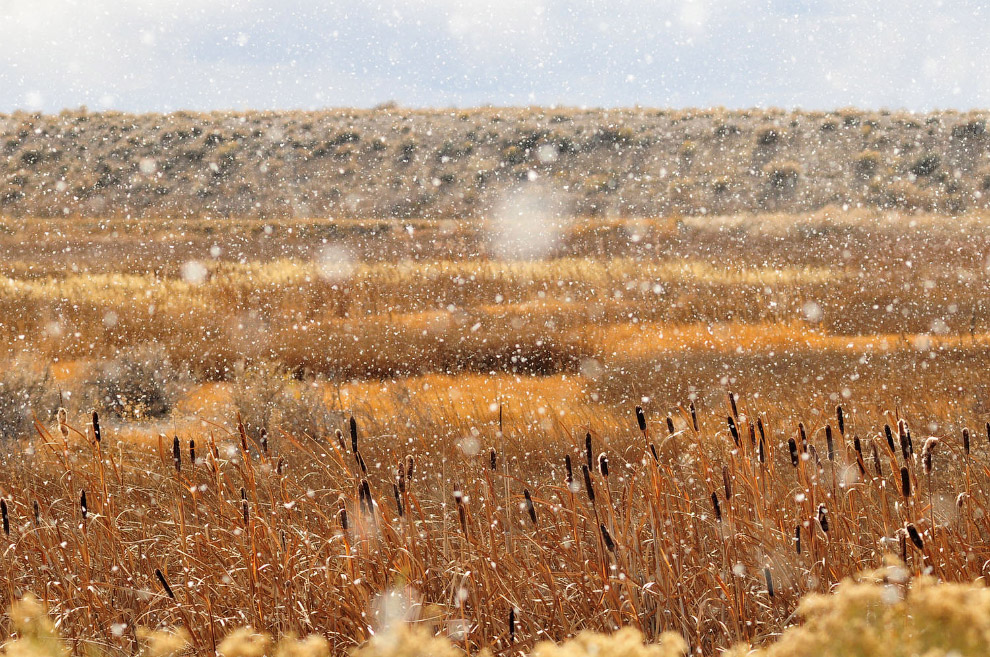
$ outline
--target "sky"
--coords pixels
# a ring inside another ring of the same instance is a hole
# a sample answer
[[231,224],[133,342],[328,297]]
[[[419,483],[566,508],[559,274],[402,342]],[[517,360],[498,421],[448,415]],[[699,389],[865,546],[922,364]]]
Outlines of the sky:
[[330,107],[369,107],[390,101],[409,107],[466,107],[482,105],[526,105],[692,107],[770,107],[828,109],[850,106],[911,110],[988,108],[990,104],[990,14],[978,1],[737,0],[345,0],[0,0],[0,113],[21,109],[50,112],[84,105],[93,110],[156,111],[230,109],[314,109]]

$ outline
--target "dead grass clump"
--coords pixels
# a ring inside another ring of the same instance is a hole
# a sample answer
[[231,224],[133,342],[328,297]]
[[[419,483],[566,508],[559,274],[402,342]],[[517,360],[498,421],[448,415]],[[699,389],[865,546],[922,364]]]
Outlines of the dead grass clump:
[[251,436],[258,436],[262,430],[272,432],[277,426],[289,432],[301,432],[313,437],[329,435],[340,422],[341,414],[330,409],[323,383],[310,377],[295,377],[283,367],[271,362],[264,361],[235,368],[236,375],[230,386],[231,404]]
[[0,378],[0,438],[7,439],[19,438],[33,433],[32,428],[34,414],[44,423],[51,419],[59,405],[58,394],[48,368],[43,368],[31,358],[21,356],[5,363]]

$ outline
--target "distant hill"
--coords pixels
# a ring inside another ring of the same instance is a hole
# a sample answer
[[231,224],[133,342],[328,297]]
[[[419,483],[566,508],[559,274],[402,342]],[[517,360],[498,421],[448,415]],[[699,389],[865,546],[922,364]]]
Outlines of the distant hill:
[[990,189],[990,143],[986,113],[811,112],[698,110],[495,108],[443,111],[384,107],[379,109],[282,112],[131,114],[67,111],[54,116],[23,113],[0,115],[0,216],[191,216],[473,217],[488,214],[521,186],[551,193],[556,209],[576,215],[642,216],[760,211],[800,212],[832,204],[956,213],[987,206]]

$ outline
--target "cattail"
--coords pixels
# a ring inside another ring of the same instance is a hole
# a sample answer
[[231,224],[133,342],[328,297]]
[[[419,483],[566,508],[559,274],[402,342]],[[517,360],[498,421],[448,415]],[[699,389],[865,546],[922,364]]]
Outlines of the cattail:
[[763,437],[761,436],[758,446],[758,459],[761,464],[764,464],[766,461],[766,452],[765,441]]
[[716,492],[711,492],[711,500],[715,516],[717,522],[721,523],[722,519],[722,514],[719,501]]
[[40,507],[38,502],[35,499],[32,504],[33,506],[33,512],[35,524],[36,527],[40,525]]
[[761,440],[765,440],[766,436],[765,435],[765,431],[762,419],[761,417],[757,417],[757,428],[759,432]]
[[458,490],[454,492],[454,497],[458,513],[459,521],[462,531],[465,536],[467,535],[467,528],[466,511],[464,505],[463,494]]
[[893,437],[891,428],[888,424],[884,424],[884,432],[886,440],[892,456],[895,455],[897,450],[895,444]]
[[730,391],[728,394],[732,416],[735,418],[738,418],[738,414],[735,395]]
[[902,563],[907,563],[907,534],[906,530],[902,529],[897,532],[901,554],[901,559]]
[[497,452],[493,446],[489,451],[489,466],[491,471],[496,471],[497,467]]
[[756,446],[756,435],[755,431],[756,431],[754,426],[751,422],[747,422],[749,439],[751,446],[754,447]]
[[818,454],[816,447],[813,444],[808,446],[808,453],[810,457],[815,463],[819,474],[824,474],[824,468],[821,460]]
[[372,516],[374,515],[374,503],[369,483],[366,479],[362,479],[360,486],[363,493],[367,509],[367,513]]
[[731,479],[728,466],[724,465],[722,467],[722,474],[725,497],[727,501],[731,500],[732,496],[732,490]]
[[635,412],[640,431],[645,433],[647,430],[647,425],[645,415],[643,410],[641,406],[635,406]]
[[799,556],[802,552],[801,533],[801,526],[799,523],[795,528],[795,543],[796,552]]
[[406,473],[407,479],[412,479],[414,472],[414,467],[415,461],[413,455],[406,455]]
[[728,416],[727,419],[728,427],[731,435],[734,442],[737,447],[739,446],[739,437],[737,428],[732,416]]
[[905,466],[900,469],[901,479],[901,490],[903,498],[909,498],[911,495],[911,481],[908,468]]
[[57,412],[58,428],[64,439],[68,438],[69,431],[67,423],[67,412],[64,407],[60,407]]
[[582,465],[582,470],[586,492],[590,502],[594,505],[595,499],[595,495],[593,483],[590,472],[591,472],[587,465]]
[[243,520],[246,527],[249,523],[249,505],[246,494],[246,490],[242,486],[241,491],[241,501]]
[[672,418],[669,414],[666,419],[666,422],[669,434],[673,434],[675,431],[674,423]]
[[898,423],[898,434],[902,455],[905,462],[907,462],[910,458],[912,451],[909,445],[909,440],[906,429],[906,423],[901,419]]
[[158,580],[159,581],[168,597],[174,600],[175,596],[165,577],[160,569],[156,569],[155,574]]
[[878,449],[875,441],[871,440],[870,442],[873,460],[877,477],[882,478],[883,476],[883,471]]
[[836,415],[838,428],[840,435],[845,436],[844,421],[844,414],[841,405],[836,407]]
[[585,448],[587,465],[590,470],[594,467],[594,462],[592,442],[591,434],[587,432],[585,439]]
[[933,468],[933,456],[935,448],[939,442],[939,438],[933,436],[926,439],[923,445],[922,454],[922,459],[926,475],[931,475]]
[[279,456],[276,466],[275,470],[277,475],[281,476],[283,474],[285,467],[285,460],[283,456]]
[[963,447],[965,455],[969,456],[971,450],[970,437],[970,433],[968,428],[964,428],[962,431]]
[[94,433],[94,437],[97,443],[101,442],[102,438],[101,430],[98,413],[94,410],[92,413],[92,424]]
[[774,598],[775,593],[770,569],[765,567],[764,570],[764,574],[766,582],[768,594],[770,598]]
[[356,460],[364,476],[367,476],[368,470],[365,462],[360,452],[355,452]]
[[607,550],[611,553],[615,553],[615,546],[614,542],[605,525],[600,523],[600,528],[603,540],[605,544]]
[[248,446],[246,428],[238,415],[238,430],[241,441],[242,450],[246,455],[248,452]]
[[805,427],[803,422],[799,422],[798,428],[802,452],[807,452],[808,444]]
[[8,509],[6,501],[0,498],[0,516],[2,516],[2,520],[3,530],[5,535],[9,536],[10,532],[8,512]]
[[607,478],[609,473],[608,466],[608,460],[607,456],[603,453],[599,454],[598,462],[599,472],[601,473],[602,477]]
[[346,451],[346,447],[342,432],[339,428],[335,430],[335,435],[338,442],[338,445],[342,453]]
[[352,416],[350,416],[349,421],[349,427],[352,451],[354,453],[358,453],[358,445],[357,426],[355,418]]
[[987,434],[988,443],[990,443],[990,421],[987,421],[985,425],[986,434]]
[[855,451],[857,456],[857,465],[862,477],[866,477],[865,461],[862,450],[861,440],[858,435],[856,435],[853,442]]
[[572,462],[569,454],[565,456],[564,460],[565,468],[565,481],[568,488],[572,487],[573,481],[573,477]]
[[825,432],[827,451],[827,457],[830,462],[834,462],[835,458],[834,445],[832,429],[830,425],[826,424],[825,428]]
[[914,456],[913,443],[911,432],[909,427],[906,427],[906,437],[909,453],[912,457]]
[[797,446],[795,439],[793,437],[788,439],[788,444],[792,465],[794,467],[798,467],[799,461],[799,457],[798,453]]
[[516,626],[515,619],[515,611],[514,607],[509,610],[508,624],[509,634],[509,639],[510,643],[514,643],[515,639]]
[[173,440],[173,463],[177,473],[181,471],[181,448],[179,439],[177,435],[174,435]]
[[653,442],[649,443],[649,448],[656,464],[659,464],[659,459],[657,450]]
[[194,465],[196,464],[196,448],[194,439],[190,439],[189,444],[189,455],[190,463]]
[[827,534],[829,531],[828,512],[826,507],[824,504],[820,504],[818,508],[818,517],[819,523],[823,531]]
[[406,489],[406,480],[405,473],[401,464],[401,462],[397,468],[396,477],[396,484],[400,493],[405,493]]
[[266,429],[262,428],[260,433],[261,441],[261,446],[263,454],[268,455],[269,449],[268,437],[268,433]]
[[961,509],[964,505],[967,495],[964,491],[958,495],[956,499],[956,505],[957,509]]
[[87,519],[88,511],[87,499],[85,490],[82,490],[80,499],[80,503],[82,520],[84,521]]
[[340,509],[338,515],[339,520],[342,530],[346,531],[348,528],[348,520],[346,508],[344,502],[342,495],[340,499],[339,497]]
[[394,496],[396,503],[398,516],[403,518],[404,512],[401,494],[399,487],[396,483],[393,483],[393,490]]
[[911,541],[919,551],[924,549],[924,542],[914,523],[906,523],[905,528]]
[[697,432],[700,430],[697,415],[696,408],[694,402],[692,401],[689,406],[694,431]]
[[526,508],[529,516],[534,526],[537,526],[537,517],[535,507],[530,493],[528,489],[524,489],[524,493]]

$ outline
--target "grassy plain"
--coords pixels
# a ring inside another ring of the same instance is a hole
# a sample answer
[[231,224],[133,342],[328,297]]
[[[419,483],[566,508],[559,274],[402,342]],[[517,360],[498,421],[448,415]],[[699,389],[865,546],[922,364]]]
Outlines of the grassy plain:
[[[705,656],[738,643],[767,644],[788,626],[803,594],[830,592],[845,577],[882,566],[885,553],[900,556],[906,579],[926,574],[963,582],[987,576],[990,389],[989,216],[942,217],[824,210],[816,214],[575,221],[542,260],[495,261],[485,224],[446,222],[346,222],[176,221],[5,220],[0,242],[0,347],[9,357],[3,388],[24,390],[5,410],[27,399],[35,420],[24,438],[4,442],[0,493],[6,504],[0,604],[30,591],[42,599],[75,651],[132,652],[139,627],[182,627],[201,655],[242,624],[276,635],[321,633],[338,652],[364,642],[385,619],[406,615],[471,652],[528,653],[543,639],[560,641],[585,628],[606,631],[633,625],[650,641],[671,630]],[[44,391],[24,388],[23,372],[45,376]]]

